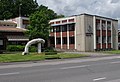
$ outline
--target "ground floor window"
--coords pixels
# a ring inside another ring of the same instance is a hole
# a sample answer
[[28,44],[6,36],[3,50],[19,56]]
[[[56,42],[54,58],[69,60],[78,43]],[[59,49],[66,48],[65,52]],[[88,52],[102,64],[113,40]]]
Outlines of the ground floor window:
[[69,44],[75,44],[75,40],[74,37],[69,37]]
[[56,44],[61,44],[61,39],[60,38],[56,38]]
[[62,42],[63,40],[63,44],[67,44],[67,37],[63,37]]

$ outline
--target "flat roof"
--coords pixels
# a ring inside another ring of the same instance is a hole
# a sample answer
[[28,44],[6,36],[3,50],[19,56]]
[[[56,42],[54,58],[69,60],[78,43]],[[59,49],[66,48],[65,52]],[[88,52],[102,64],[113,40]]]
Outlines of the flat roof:
[[[105,18],[105,19],[110,19],[110,20],[118,21],[117,19],[114,19],[114,18],[104,17],[104,16],[99,16],[99,15],[92,15],[92,14],[82,13],[82,14],[78,14],[78,15],[66,16],[67,17],[57,18],[57,19],[54,19],[52,20],[53,21],[53,20],[67,19],[68,18],[79,16],[81,15],[95,16],[95,17]],[[51,20],[50,21],[51,21]]]

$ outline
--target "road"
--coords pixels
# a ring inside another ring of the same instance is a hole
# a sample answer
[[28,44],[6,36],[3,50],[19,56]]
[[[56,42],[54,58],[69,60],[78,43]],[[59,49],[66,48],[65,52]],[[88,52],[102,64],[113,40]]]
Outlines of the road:
[[0,82],[120,82],[120,56],[110,56],[112,57],[108,57],[92,58],[73,59],[59,60],[53,60],[43,61],[20,63],[16,63],[0,64]]

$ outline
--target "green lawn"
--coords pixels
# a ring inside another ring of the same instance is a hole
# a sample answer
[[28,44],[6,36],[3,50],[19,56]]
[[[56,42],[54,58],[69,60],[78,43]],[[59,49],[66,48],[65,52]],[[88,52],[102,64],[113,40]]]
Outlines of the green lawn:
[[109,51],[104,51],[105,53],[116,54],[120,54],[120,50],[113,50]]
[[61,59],[70,58],[74,58],[87,57],[86,55],[80,54],[68,54],[62,53],[51,55],[46,55],[43,53],[39,54],[35,53],[32,53],[28,55],[24,55],[24,56],[19,53],[15,53],[13,54],[0,54],[0,62],[16,62],[29,61],[41,60],[50,59]]

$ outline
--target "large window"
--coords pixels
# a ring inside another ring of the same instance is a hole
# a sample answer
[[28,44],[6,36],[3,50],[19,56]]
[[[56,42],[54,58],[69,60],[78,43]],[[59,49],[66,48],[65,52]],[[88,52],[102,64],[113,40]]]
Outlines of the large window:
[[50,37],[50,44],[55,44],[54,38],[56,37]]
[[109,21],[107,21],[107,29],[110,30],[111,30],[111,22]]
[[102,38],[102,43],[106,43],[106,37],[104,35]]
[[107,38],[107,42],[110,43],[111,43],[111,37],[109,35]]
[[60,38],[56,38],[56,44],[61,44],[61,39]]
[[96,19],[96,29],[99,30],[100,30],[100,20],[98,19]]
[[96,43],[100,43],[100,37],[96,37]]
[[67,25],[62,25],[62,32],[66,32],[67,30]]
[[75,40],[74,37],[69,37],[69,44],[75,44]]
[[63,40],[63,44],[67,44],[67,37],[63,37],[62,42]]
[[104,20],[102,20],[102,30],[106,30],[106,21]]
[[60,32],[60,26],[56,26],[56,32]]
[[69,32],[70,31],[74,31],[75,29],[75,24],[69,24],[68,27]]
[[0,45],[3,45],[3,40],[0,40]]

